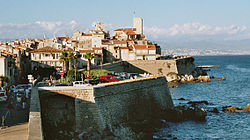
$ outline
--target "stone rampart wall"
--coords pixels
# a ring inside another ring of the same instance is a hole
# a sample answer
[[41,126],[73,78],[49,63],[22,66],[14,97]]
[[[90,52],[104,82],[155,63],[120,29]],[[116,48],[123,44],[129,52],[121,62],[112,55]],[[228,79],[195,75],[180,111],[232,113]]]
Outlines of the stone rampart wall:
[[[138,73],[143,74],[144,72],[153,74],[154,75],[160,75],[167,76],[175,74],[179,75],[192,74],[192,73],[195,69],[194,61],[193,57],[187,57],[183,58],[176,59],[158,60],[142,60],[124,61],[108,64],[102,66],[102,69],[106,69],[112,71],[119,72],[123,72]],[[99,67],[96,68],[100,68],[100,65]]]
[[[150,73],[154,75],[162,75],[166,76],[169,73],[178,73],[177,67],[176,65],[176,61],[174,60],[140,60],[136,61],[128,61],[128,62],[132,67],[128,68],[134,72],[136,72],[141,73],[137,71],[136,70],[136,69],[140,69],[145,71],[146,73]],[[136,68],[135,70],[134,69],[135,68]]]
[[133,121],[148,120],[152,119],[156,114],[159,115],[162,111],[173,107],[172,99],[169,92],[165,78],[161,77],[162,78],[153,78],[145,80],[141,80],[125,83],[113,85],[109,85],[97,87],[94,88],[94,94],[97,106],[101,113],[103,119],[106,125],[113,125],[118,124],[122,122],[128,122]]
[[194,58],[192,57],[186,57],[188,58],[181,59],[177,59],[176,62],[178,73],[178,75],[185,75],[185,74],[189,75],[193,74],[191,73],[194,72],[195,68],[194,62]]
[[92,132],[97,130],[101,131],[105,129],[105,127],[127,122],[132,121],[150,120],[157,115],[161,115],[161,112],[169,108],[173,107],[172,99],[167,86],[166,79],[163,77],[153,77],[149,78],[145,78],[102,84],[102,85],[82,87],[47,87],[39,88],[39,94],[41,105],[41,113],[43,133],[45,139],[69,139],[74,138],[75,134]]

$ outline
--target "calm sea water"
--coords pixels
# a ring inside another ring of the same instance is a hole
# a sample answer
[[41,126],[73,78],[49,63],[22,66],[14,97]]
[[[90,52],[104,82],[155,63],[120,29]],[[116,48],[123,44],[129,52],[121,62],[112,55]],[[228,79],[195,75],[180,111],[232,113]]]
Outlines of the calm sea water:
[[[222,81],[214,80],[208,83],[190,83],[180,84],[175,88],[169,88],[175,105],[181,105],[185,104],[189,101],[196,101],[205,100],[209,102],[209,105],[201,106],[206,109],[211,110],[215,107],[221,110],[219,114],[212,113],[208,113],[206,122],[200,122],[188,121],[180,123],[169,123],[168,121],[169,128],[165,128],[159,129],[157,133],[155,134],[155,138],[168,139],[172,139],[173,137],[177,137],[177,139],[210,139],[214,138],[223,139],[250,139],[250,113],[241,112],[233,113],[225,113],[221,111],[223,106],[236,106],[238,107],[245,106],[250,103],[250,56],[196,56],[195,59],[195,64],[204,65],[218,65],[222,67],[218,68],[213,68],[207,73],[211,76],[220,77],[224,77],[228,80]],[[185,98],[187,101],[182,101],[176,100],[180,98]],[[173,136],[170,138],[166,137],[170,134]]]

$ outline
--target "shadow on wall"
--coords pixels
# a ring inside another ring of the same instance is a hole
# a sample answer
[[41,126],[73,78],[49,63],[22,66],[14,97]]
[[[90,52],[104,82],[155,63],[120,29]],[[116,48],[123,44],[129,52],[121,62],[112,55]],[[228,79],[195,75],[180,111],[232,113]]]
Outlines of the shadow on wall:
[[[146,97],[136,94],[134,100],[130,102],[127,106],[123,112],[128,112],[126,113],[122,113],[121,118],[118,118],[121,116],[115,117],[111,112],[113,111],[111,107],[112,104],[125,104],[125,102],[117,100],[117,101],[106,105],[99,100],[106,100],[107,98],[98,99],[99,104],[98,107],[98,112],[92,107],[97,105],[89,101],[81,100],[76,101],[74,97],[63,95],[50,91],[46,93],[40,94],[41,108],[41,112],[43,135],[44,139],[48,140],[63,139],[89,139],[93,140],[100,139],[136,139],[141,138],[145,139],[152,138],[154,128],[157,127],[154,122],[160,121],[152,118],[156,118],[160,116],[160,106],[157,106],[157,103],[151,103],[156,101],[151,99],[155,97],[148,97],[151,95],[145,95]],[[99,125],[95,118],[99,116],[98,113],[100,111],[106,124],[103,129],[99,129],[97,125]],[[114,117],[115,121],[113,122],[105,117],[110,113],[112,114],[109,115]],[[75,102],[81,102],[80,110],[75,108]],[[146,105],[145,102],[152,102]],[[81,125],[78,130],[77,125]],[[82,115],[78,118],[77,114]],[[121,108],[119,107],[114,112]],[[119,98],[118,96],[113,98]],[[124,100],[125,98],[121,98]],[[79,111],[78,113],[75,111]]]
[[75,105],[74,107],[75,102],[75,98],[69,96],[61,95],[57,93],[52,92],[48,92],[45,94],[39,94],[40,98],[41,111],[42,125],[44,137],[44,139],[48,140],[61,139],[70,139],[74,137],[75,127]]
[[66,88],[40,88],[44,90],[39,90],[41,109],[42,127],[43,129],[44,139],[52,140],[57,139],[144,139],[151,139],[153,131],[155,127],[154,122],[161,122],[161,117],[163,119],[164,111],[174,106],[173,105],[166,81],[164,77],[158,77],[154,78],[151,78],[140,80],[139,79],[128,82],[120,83],[121,82],[116,83],[91,87],[81,88],[68,87]]
[[142,74],[146,72],[146,73],[148,72],[144,70],[139,68],[139,67],[136,66],[125,61],[117,61],[119,62],[110,63],[94,67],[97,69],[105,69],[110,71],[114,71],[119,73],[121,72],[136,73]]

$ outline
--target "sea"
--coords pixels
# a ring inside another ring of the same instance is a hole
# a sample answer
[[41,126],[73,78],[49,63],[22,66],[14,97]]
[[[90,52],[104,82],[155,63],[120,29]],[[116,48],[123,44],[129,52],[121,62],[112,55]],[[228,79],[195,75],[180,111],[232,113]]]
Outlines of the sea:
[[[219,65],[219,68],[210,68],[210,71],[208,71],[208,76],[220,77],[224,77],[227,79],[225,81],[221,80],[213,80],[207,83],[202,82],[198,83],[182,83],[177,85],[177,87],[170,88],[171,95],[175,106],[180,105],[185,105],[189,101],[200,101],[205,100],[209,102],[208,106],[207,104],[199,106],[207,110],[211,110],[216,107],[219,111],[219,113],[208,112],[205,122],[188,121],[176,123],[170,122],[166,122],[166,127],[157,129],[154,135],[155,139],[220,139],[243,139],[250,140],[250,112],[242,112],[226,113],[222,111],[222,107],[227,106],[246,107],[247,104],[250,104],[250,55],[241,55],[235,56],[194,56],[195,60],[194,63],[198,65]],[[180,98],[186,99],[183,101],[177,100]]]

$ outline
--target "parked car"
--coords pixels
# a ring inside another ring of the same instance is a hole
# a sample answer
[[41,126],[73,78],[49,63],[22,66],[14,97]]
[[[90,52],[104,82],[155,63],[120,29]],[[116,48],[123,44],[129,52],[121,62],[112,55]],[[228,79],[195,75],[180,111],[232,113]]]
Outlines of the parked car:
[[74,81],[73,84],[73,86],[87,86],[88,84],[83,81]]
[[56,83],[52,85],[53,87],[60,86],[71,86],[69,84],[63,83]]
[[16,101],[19,103],[23,101],[25,97],[25,92],[24,91],[20,91],[16,93]]
[[47,82],[38,82],[36,86],[39,87],[49,87],[51,85]]
[[96,85],[100,83],[100,79],[94,79],[92,80],[87,80],[86,82],[92,85]]
[[6,102],[8,97],[7,96],[6,91],[2,90],[0,92],[0,102]]
[[106,76],[100,76],[100,79],[103,79],[109,82],[113,82],[122,81],[116,76],[112,75],[108,75]]
[[32,87],[32,84],[20,84],[18,85],[13,88],[13,92],[16,93],[20,91],[24,91],[26,89],[30,91],[31,91]]
[[98,81],[98,83],[108,83],[110,82],[103,79],[97,79]]

